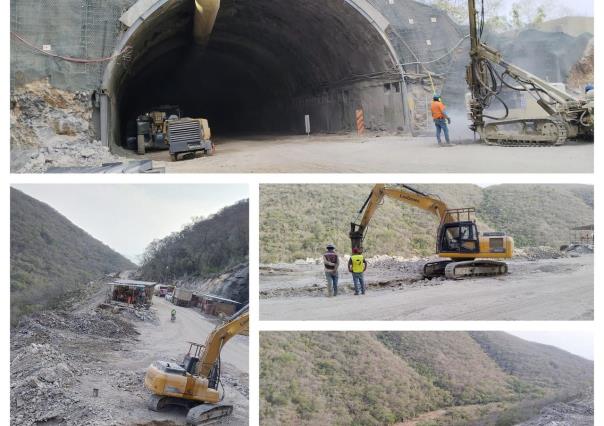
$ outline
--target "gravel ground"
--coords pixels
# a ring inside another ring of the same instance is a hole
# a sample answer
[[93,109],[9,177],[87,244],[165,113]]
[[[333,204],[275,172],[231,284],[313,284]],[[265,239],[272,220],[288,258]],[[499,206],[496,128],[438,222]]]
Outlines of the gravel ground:
[[321,265],[308,264],[274,265],[262,267],[260,275],[260,319],[265,320],[589,320],[593,319],[594,258],[590,253],[577,257],[539,258],[533,254],[524,258],[520,257],[508,262],[510,272],[505,276],[454,281],[442,279],[424,280],[418,272],[425,260],[406,261],[393,258],[389,261],[382,261],[381,265],[369,263],[366,279],[369,285],[366,296],[352,296],[352,281],[349,272],[340,271],[342,295],[335,298],[327,298],[326,285]]
[[[22,320],[11,332],[11,423],[23,425],[44,424],[79,425],[181,425],[185,423],[186,411],[178,409],[157,413],[149,411],[145,404],[149,395],[143,385],[145,370],[152,361],[159,359],[180,361],[188,348],[187,341],[203,341],[217,323],[188,308],[177,307],[177,322],[170,322],[170,311],[174,306],[157,297],[149,313],[115,313],[109,309],[93,309],[101,303],[103,292],[98,292],[94,302],[87,300],[72,309],[40,312]],[[248,424],[248,337],[236,335],[223,350],[223,380],[226,393],[226,400],[235,406],[234,414],[220,423],[227,425]],[[98,389],[98,396],[93,396],[93,389]]]

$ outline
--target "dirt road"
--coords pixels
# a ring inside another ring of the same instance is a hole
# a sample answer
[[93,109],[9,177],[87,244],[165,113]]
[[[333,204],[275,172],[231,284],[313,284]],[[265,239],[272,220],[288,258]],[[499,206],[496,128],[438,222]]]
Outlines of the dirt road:
[[[268,296],[260,299],[260,319],[265,320],[589,320],[593,319],[593,293],[594,279],[593,254],[574,258],[546,259],[535,261],[522,260],[509,262],[510,272],[507,276],[456,281],[444,280],[424,280],[401,282],[393,281],[393,286],[370,287],[365,296],[355,296],[349,293],[333,298],[323,297],[321,289],[325,286],[318,265],[310,265],[305,269],[313,270],[314,282],[308,272],[300,273],[301,267],[292,267],[280,276],[273,274],[269,279],[261,273],[260,282],[261,293],[269,287]],[[281,282],[281,287],[290,289],[281,293],[275,289],[277,280]],[[392,280],[393,271],[388,271],[388,280]],[[344,286],[349,282],[348,276],[341,274],[345,279]]]
[[[157,312],[159,324],[141,323],[137,328],[140,333],[139,341],[117,352],[111,352],[104,356],[105,364],[104,369],[119,371],[131,371],[138,382],[132,387],[125,385],[121,390],[112,374],[92,374],[81,379],[81,389],[77,393],[84,399],[89,399],[91,404],[117,408],[114,413],[115,424],[142,425],[150,424],[157,425],[180,425],[185,423],[186,410],[177,408],[160,413],[149,411],[145,405],[148,394],[143,387],[144,375],[147,367],[157,359],[181,361],[188,348],[188,341],[203,343],[216,324],[206,319],[197,312],[188,308],[176,307],[161,298],[154,297],[154,308]],[[231,403],[235,406],[233,415],[221,424],[235,425],[248,424],[248,409],[247,386],[249,366],[248,359],[248,336],[235,336],[225,347],[222,352],[222,365],[226,395],[224,403]],[[235,387],[231,385],[230,377],[237,378],[239,382],[245,382],[245,390],[240,386]],[[177,311],[175,323],[170,322],[170,312],[174,307]],[[93,398],[90,391],[93,387],[99,389],[99,398]]]
[[490,146],[480,143],[462,144],[447,148],[439,148],[432,137],[385,136],[360,138],[355,135],[314,135],[309,137],[301,136],[269,136],[249,138],[216,138],[217,149],[215,155],[175,162],[170,162],[167,152],[150,153],[147,157],[153,159],[156,167],[165,167],[168,173],[192,173],[196,172],[217,173],[421,173],[431,172],[446,173],[588,173],[593,172],[593,143],[572,143],[560,147],[544,148],[507,148]]

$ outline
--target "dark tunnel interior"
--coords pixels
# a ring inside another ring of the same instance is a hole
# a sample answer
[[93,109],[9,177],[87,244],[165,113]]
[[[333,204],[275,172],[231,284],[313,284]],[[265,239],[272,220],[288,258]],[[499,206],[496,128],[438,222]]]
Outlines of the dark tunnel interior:
[[251,1],[223,0],[209,44],[204,48],[193,43],[192,31],[193,1],[183,1],[163,11],[144,23],[130,41],[135,55],[119,77],[117,102],[122,142],[136,117],[161,105],[178,105],[183,116],[208,118],[213,135],[286,133],[304,133],[304,114],[313,112],[313,128],[325,132],[350,130],[354,122],[354,110],[361,101],[364,88],[378,76],[394,72],[393,58],[385,42],[366,17],[347,2],[334,0],[282,1],[260,0]]

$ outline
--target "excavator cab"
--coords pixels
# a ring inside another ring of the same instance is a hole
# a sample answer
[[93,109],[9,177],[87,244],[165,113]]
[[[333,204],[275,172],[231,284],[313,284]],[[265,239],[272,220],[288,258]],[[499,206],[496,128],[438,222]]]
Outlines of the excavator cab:
[[205,346],[194,342],[188,342],[190,345],[189,351],[185,356],[183,362],[183,368],[190,374],[194,374],[196,370],[200,357],[201,353]]
[[447,209],[438,230],[437,245],[437,253],[458,253],[462,254],[480,253],[480,247],[479,234],[475,220],[475,208],[462,208],[458,209]]
[[480,250],[477,227],[474,221],[463,221],[444,224],[440,227],[437,248],[437,253],[446,252],[471,253],[478,253]]

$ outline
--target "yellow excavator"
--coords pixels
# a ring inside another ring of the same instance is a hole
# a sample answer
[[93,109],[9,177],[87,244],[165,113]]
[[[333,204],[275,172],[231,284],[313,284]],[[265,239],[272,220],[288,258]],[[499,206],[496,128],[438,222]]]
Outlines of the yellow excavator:
[[182,364],[164,361],[156,361],[148,367],[145,378],[145,387],[154,394],[149,398],[147,405],[150,410],[159,411],[168,406],[174,405],[188,408],[187,425],[198,425],[213,421],[231,414],[234,406],[220,404],[224,396],[224,391],[219,393],[221,367],[220,354],[223,347],[231,338],[238,334],[246,334],[249,330],[249,311],[247,305],[241,309],[215,328],[208,336],[204,345],[190,342],[189,351]]
[[425,264],[423,272],[426,278],[444,276],[449,279],[459,279],[478,276],[492,276],[506,274],[508,270],[507,263],[495,259],[506,259],[512,257],[514,245],[513,239],[501,232],[485,232],[480,234],[476,226],[475,209],[471,208],[450,209],[438,196],[424,193],[407,185],[395,186],[387,186],[383,184],[376,184],[358,213],[357,219],[363,215],[359,223],[352,222],[349,235],[353,249],[361,248],[370,222],[379,206],[385,197],[406,203],[434,214],[440,220],[436,241],[436,254],[440,257],[449,259]]

